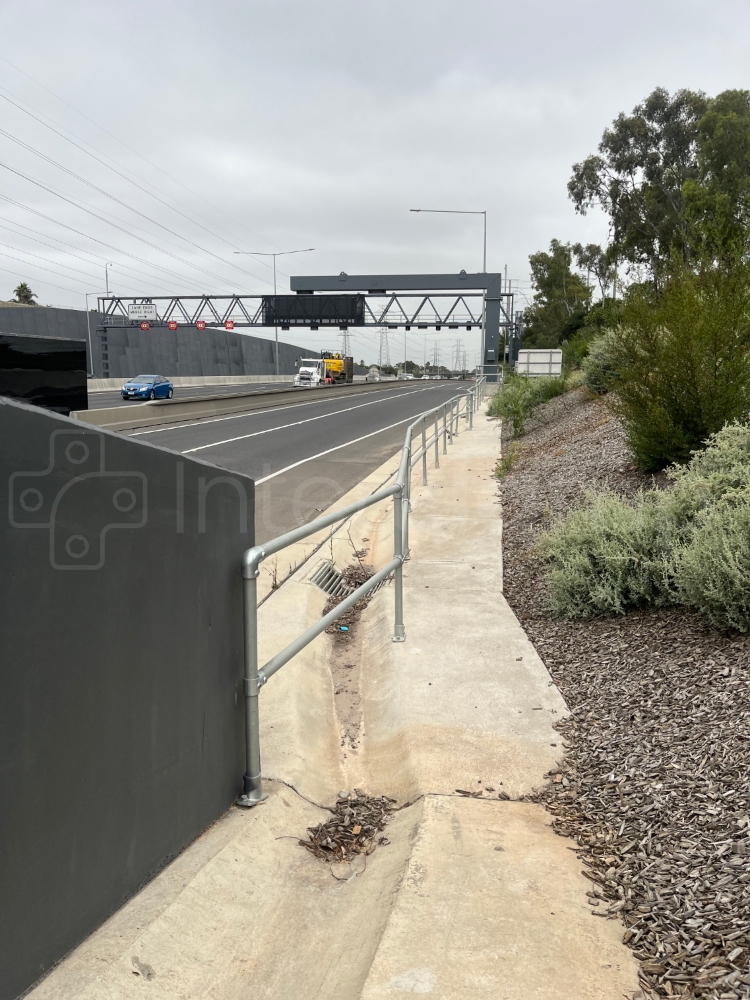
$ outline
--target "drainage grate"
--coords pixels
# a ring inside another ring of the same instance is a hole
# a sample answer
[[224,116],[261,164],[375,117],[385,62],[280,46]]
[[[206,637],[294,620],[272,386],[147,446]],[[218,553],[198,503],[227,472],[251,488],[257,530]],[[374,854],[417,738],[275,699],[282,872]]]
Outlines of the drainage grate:
[[[342,598],[347,596],[353,591],[353,587],[345,580],[333,564],[329,562],[322,562],[310,577],[310,582],[316,585],[328,595]],[[371,596],[376,593],[392,579],[392,575],[380,582],[371,592]]]
[[328,595],[339,597],[345,597],[351,592],[351,588],[344,580],[339,572],[331,562],[322,562],[312,575],[310,580]]

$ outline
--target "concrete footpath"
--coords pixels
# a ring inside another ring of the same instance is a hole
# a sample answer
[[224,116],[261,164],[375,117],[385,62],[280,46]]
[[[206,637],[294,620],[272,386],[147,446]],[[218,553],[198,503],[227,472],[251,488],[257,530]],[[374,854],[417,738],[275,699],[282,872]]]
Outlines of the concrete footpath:
[[[564,750],[553,724],[566,713],[565,703],[502,595],[501,526],[493,471],[499,452],[498,424],[479,416],[471,433],[463,429],[423,488],[415,469],[410,558],[405,569],[406,643],[391,642],[393,594],[389,585],[376,594],[349,638],[322,636],[271,679],[261,693],[262,751],[268,801],[250,811],[231,810],[62,963],[31,994],[34,1000],[209,997],[213,1000],[379,1000],[417,993],[447,1000],[614,1000],[637,993],[637,964],[623,943],[620,921],[595,918],[572,843],[553,834],[547,812],[520,797],[539,786]],[[262,663],[320,615],[326,597],[310,580],[323,558],[343,568],[358,557],[377,567],[387,560],[393,544],[389,502],[360,513],[331,538],[326,534],[283,557],[297,571],[277,590],[266,567],[260,616]],[[326,821],[340,788],[396,798],[399,806],[386,830],[388,841],[367,858],[332,870],[296,844],[309,826]],[[336,506],[374,490],[396,470],[394,458]]]

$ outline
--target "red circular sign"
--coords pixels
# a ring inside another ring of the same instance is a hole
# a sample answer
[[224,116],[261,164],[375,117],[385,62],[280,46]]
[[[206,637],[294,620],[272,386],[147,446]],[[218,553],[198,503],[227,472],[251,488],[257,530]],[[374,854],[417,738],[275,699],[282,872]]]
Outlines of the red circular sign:
[[235,325],[233,320],[227,320],[225,323],[225,328],[228,330],[233,330]]
[[201,320],[198,320],[195,325],[197,329],[201,331],[205,329],[206,325],[205,321]]
[[146,321],[141,321],[140,326],[141,330],[146,331],[150,329],[150,323]]
[[177,322],[173,320],[170,320],[167,325],[168,325],[168,329],[172,331],[176,330],[178,326]]

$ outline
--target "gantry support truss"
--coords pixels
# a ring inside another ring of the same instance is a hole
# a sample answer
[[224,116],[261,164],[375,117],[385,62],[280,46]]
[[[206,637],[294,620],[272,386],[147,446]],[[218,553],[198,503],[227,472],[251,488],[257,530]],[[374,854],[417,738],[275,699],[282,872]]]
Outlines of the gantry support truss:
[[[352,276],[342,273],[335,277],[291,277],[291,289],[298,295],[325,293],[358,294],[364,301],[364,322],[357,326],[415,329],[483,329],[482,361],[483,371],[491,381],[496,378],[500,356],[500,330],[513,325],[513,295],[503,290],[503,276],[495,273],[419,275],[378,275]],[[333,319],[313,322],[296,319],[277,323],[264,321],[264,305],[272,296],[239,294],[131,297],[111,296],[99,298],[100,330],[115,327],[132,326],[177,328],[181,326],[245,328],[306,326],[312,328],[335,326],[345,329],[347,325]],[[148,315],[137,316],[133,306],[149,306]]]

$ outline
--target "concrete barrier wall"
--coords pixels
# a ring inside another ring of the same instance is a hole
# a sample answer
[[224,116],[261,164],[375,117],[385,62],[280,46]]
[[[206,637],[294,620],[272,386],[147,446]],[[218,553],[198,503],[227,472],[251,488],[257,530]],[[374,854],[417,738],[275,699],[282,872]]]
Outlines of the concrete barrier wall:
[[[176,388],[184,388],[208,386],[225,386],[232,385],[238,388],[256,383],[289,383],[289,376],[283,375],[246,375],[242,376],[174,376],[170,379]],[[88,378],[88,392],[92,393],[119,390],[123,384],[123,378],[98,379]],[[354,374],[354,383],[365,382],[366,375]]]
[[243,781],[243,745],[241,553],[253,542],[254,486],[247,478],[11,400],[0,400],[0,501],[3,511],[0,533],[0,582],[3,601],[0,629],[2,693],[0,711],[0,1000],[13,1000],[96,927],[230,806]]

